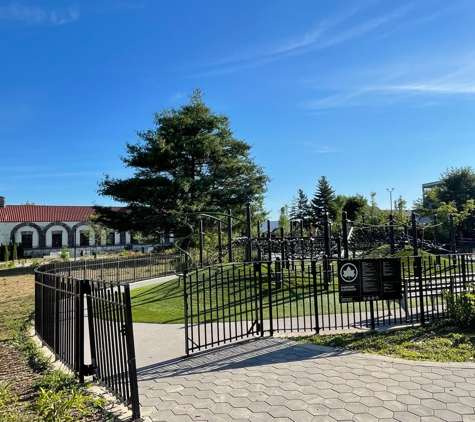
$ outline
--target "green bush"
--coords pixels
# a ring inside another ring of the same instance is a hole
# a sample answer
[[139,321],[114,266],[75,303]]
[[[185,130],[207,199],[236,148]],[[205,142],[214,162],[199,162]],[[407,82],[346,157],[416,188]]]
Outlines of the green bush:
[[69,259],[69,253],[68,248],[67,246],[63,246],[61,251],[60,258],[61,260],[66,261]]
[[8,245],[3,245],[2,256],[4,262],[8,262],[9,260],[9,250]]
[[464,291],[458,295],[454,295],[447,292],[445,293],[445,297],[447,305],[447,318],[453,322],[457,327],[470,327],[475,328],[475,294],[470,291]]

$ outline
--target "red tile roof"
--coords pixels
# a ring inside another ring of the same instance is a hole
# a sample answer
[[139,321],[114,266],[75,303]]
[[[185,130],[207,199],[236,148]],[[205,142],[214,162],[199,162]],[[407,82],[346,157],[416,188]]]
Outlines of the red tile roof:
[[91,206],[58,206],[36,205],[8,205],[4,208],[0,208],[0,222],[53,222],[57,221],[66,222],[75,222],[86,221],[94,211]]

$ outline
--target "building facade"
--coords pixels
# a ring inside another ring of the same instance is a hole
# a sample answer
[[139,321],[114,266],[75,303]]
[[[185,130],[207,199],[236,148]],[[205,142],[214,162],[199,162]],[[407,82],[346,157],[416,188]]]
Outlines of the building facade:
[[[12,242],[22,245],[26,256],[37,256],[46,255],[52,252],[59,252],[65,245],[71,253],[75,253],[78,248],[85,253],[90,253],[96,247],[96,236],[88,221],[94,210],[89,206],[58,206],[36,205],[7,205],[4,197],[0,196],[0,244],[8,244]],[[107,250],[113,251],[131,249],[130,245],[134,243],[130,233],[110,231],[102,234],[101,239],[97,239],[97,245],[100,252]]]

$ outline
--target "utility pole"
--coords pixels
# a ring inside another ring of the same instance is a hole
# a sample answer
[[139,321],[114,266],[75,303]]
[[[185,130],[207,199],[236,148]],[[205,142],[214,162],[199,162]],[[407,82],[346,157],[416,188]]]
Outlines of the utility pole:
[[394,188],[388,189],[390,188],[385,189],[389,192],[390,198],[390,204],[391,216],[393,212],[392,196],[392,192],[394,191]]

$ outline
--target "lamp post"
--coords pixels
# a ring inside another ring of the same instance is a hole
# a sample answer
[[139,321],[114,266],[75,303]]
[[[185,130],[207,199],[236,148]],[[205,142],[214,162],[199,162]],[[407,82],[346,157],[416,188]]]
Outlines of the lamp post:
[[389,192],[390,198],[390,202],[391,216],[393,212],[392,203],[392,193],[394,190],[394,188],[388,189],[390,188],[385,189]]

